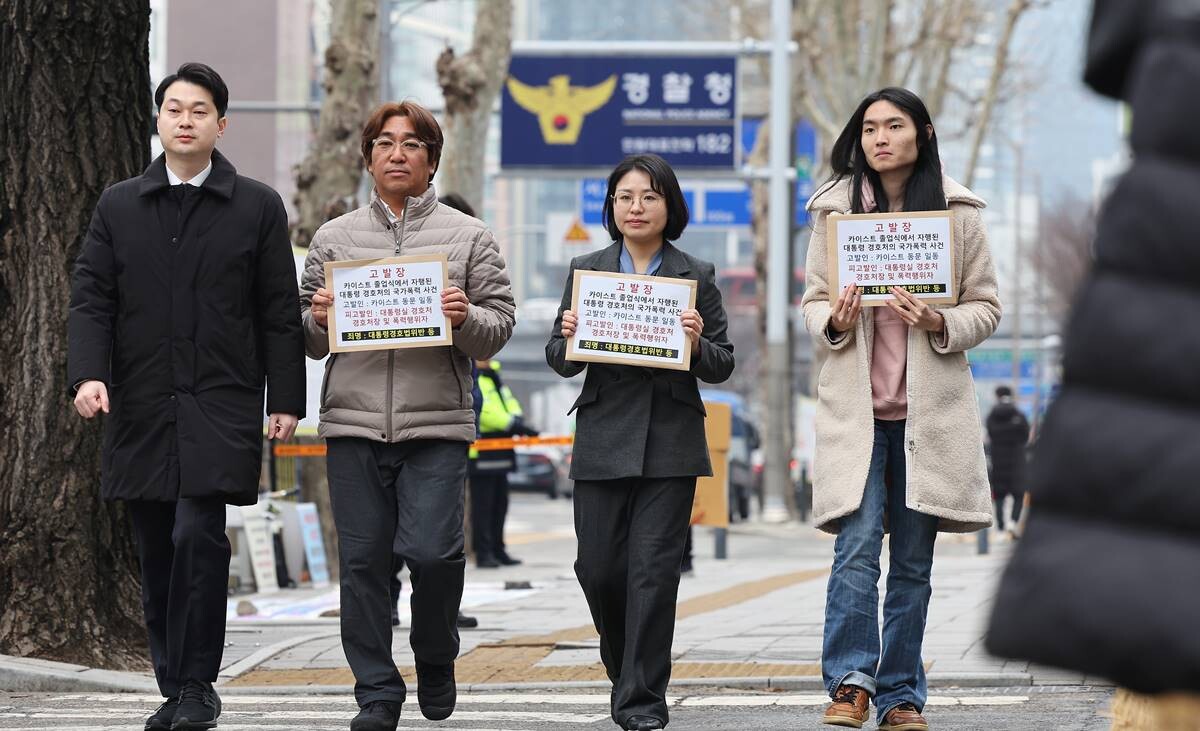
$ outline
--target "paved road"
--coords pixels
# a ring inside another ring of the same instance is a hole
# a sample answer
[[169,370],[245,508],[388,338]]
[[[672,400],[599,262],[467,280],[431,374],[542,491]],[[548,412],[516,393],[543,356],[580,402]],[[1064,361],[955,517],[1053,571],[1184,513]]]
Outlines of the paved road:
[[[1109,728],[1108,710],[1112,689],[1083,686],[948,689],[932,695],[926,713],[936,731],[1030,731],[1101,731]],[[406,705],[398,731],[438,728],[497,731],[616,729],[608,715],[607,694],[513,693],[460,696],[458,710],[450,720],[436,725],[421,718],[415,703]],[[714,689],[673,697],[670,728],[682,731],[728,731],[732,729],[823,729],[818,717],[827,700],[820,695],[780,693],[763,694],[727,693]],[[123,731],[140,728],[145,717],[157,704],[157,698],[127,694],[0,694],[0,729],[19,731],[65,727],[82,731]],[[285,728],[308,731],[344,731],[357,708],[347,696],[225,696],[220,731],[254,731]]]

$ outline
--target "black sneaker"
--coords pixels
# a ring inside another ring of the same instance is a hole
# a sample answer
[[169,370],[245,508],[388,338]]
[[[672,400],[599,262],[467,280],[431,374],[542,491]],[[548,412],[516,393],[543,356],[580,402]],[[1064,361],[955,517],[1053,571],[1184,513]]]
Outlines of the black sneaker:
[[448,718],[454,712],[456,701],[456,688],[453,662],[446,665],[435,665],[417,660],[416,664],[418,701],[423,715],[426,719],[438,721]]
[[147,731],[166,731],[170,729],[177,709],[179,704],[179,697],[177,696],[165,700],[151,716],[147,718],[144,728]]
[[350,731],[395,731],[401,714],[401,704],[383,701],[374,701],[365,705],[351,722]]
[[170,727],[171,731],[191,731],[216,727],[221,711],[221,701],[211,683],[197,680],[188,680],[182,686],[179,698],[179,704]]

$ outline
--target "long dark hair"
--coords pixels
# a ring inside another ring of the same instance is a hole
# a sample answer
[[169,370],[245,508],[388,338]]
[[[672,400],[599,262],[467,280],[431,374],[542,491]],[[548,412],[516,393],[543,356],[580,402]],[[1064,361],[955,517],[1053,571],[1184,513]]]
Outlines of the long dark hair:
[[833,145],[831,156],[832,174],[818,195],[850,175],[851,213],[864,213],[861,186],[864,175],[873,189],[879,212],[889,212],[890,205],[878,173],[870,167],[862,148],[862,131],[865,112],[874,102],[885,101],[892,103],[910,117],[915,125],[918,156],[905,187],[904,208],[910,211],[946,210],[947,206],[942,180],[942,170],[935,131],[930,133],[926,127],[932,125],[931,117],[923,101],[911,91],[897,87],[887,87],[868,95],[862,100]]

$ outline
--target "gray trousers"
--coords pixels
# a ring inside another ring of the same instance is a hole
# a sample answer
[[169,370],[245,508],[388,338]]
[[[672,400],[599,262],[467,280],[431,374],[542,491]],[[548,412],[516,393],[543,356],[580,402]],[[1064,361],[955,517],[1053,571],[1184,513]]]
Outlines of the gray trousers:
[[396,556],[409,567],[412,586],[410,643],[417,661],[447,665],[459,655],[459,638],[456,622],[464,585],[463,499],[467,468],[467,443],[462,441],[416,440],[390,444],[357,438],[328,438],[328,476],[339,549],[342,644],[356,681],[355,695],[360,707],[374,701],[404,702],[407,689],[393,659],[389,584]]
[[650,715],[666,724],[669,719],[665,696],[671,672],[671,653],[681,566],[696,485],[694,476],[574,482],[574,512],[578,549],[575,570],[600,638],[600,655],[612,685],[611,710],[613,720],[622,727],[631,715]]

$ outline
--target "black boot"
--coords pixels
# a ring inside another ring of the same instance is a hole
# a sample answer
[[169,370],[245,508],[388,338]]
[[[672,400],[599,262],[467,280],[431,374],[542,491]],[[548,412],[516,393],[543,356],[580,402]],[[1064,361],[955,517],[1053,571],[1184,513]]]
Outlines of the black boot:
[[459,611],[457,617],[456,626],[461,629],[474,628],[479,625],[478,618],[466,615]]
[[505,551],[501,551],[496,554],[496,558],[499,563],[504,566],[513,566],[523,564],[522,560],[513,557]]
[[648,716],[640,715],[633,715],[624,723],[624,728],[630,731],[651,731],[665,728],[663,724],[659,719]]
[[453,713],[456,703],[456,687],[453,662],[446,665],[437,665],[416,660],[418,701],[423,715],[430,720],[438,721],[446,719]]
[[383,701],[375,701],[366,704],[351,722],[350,731],[395,731],[401,714],[401,704]]

